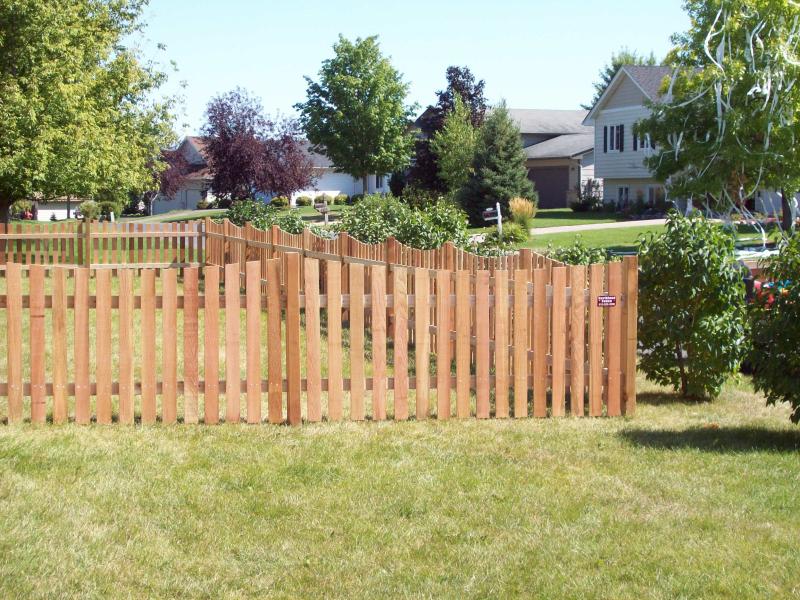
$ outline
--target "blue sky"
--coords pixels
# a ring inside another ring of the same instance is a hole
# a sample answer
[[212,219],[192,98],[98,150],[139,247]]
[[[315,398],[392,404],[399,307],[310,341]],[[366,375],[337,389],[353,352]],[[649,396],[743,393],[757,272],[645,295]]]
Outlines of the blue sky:
[[[304,75],[315,76],[322,60],[332,55],[331,47],[339,33],[352,38],[378,34],[382,48],[411,85],[409,100],[423,107],[433,102],[435,91],[444,87],[444,72],[448,65],[465,65],[486,82],[486,92],[492,103],[504,98],[512,108],[573,109],[592,98],[592,83],[612,52],[624,46],[661,57],[670,49],[669,36],[689,26],[679,0],[465,0],[450,2],[413,0],[371,2],[360,0],[295,1],[215,0],[152,0],[144,15],[148,25],[142,45],[147,56],[176,61],[179,71],[171,76],[168,92],[179,90],[178,81],[185,81],[185,114],[181,116],[180,133],[196,133],[202,125],[205,106],[211,97],[240,85],[258,95],[268,113],[294,114],[293,104],[305,98]],[[167,44],[164,53],[155,50],[158,43]]]

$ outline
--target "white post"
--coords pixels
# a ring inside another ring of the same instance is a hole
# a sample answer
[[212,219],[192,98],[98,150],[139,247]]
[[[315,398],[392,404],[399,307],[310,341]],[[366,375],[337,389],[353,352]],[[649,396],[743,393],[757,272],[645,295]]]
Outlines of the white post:
[[501,209],[501,205],[497,201],[496,206],[498,225],[498,234],[501,242],[503,238],[503,223]]

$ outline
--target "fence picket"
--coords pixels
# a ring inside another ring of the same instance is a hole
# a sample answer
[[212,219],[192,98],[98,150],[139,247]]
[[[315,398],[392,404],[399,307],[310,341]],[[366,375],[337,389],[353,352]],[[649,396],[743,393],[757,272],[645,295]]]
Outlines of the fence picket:
[[287,256],[287,300],[286,333],[287,397],[287,417],[290,425],[300,425],[302,420],[301,407],[300,319],[300,254],[290,252]]
[[533,349],[534,353],[533,370],[533,416],[537,418],[543,418],[547,416],[547,392],[548,384],[547,371],[548,337],[549,333],[548,329],[547,284],[549,277],[548,269],[535,269],[534,273],[533,290],[533,308],[534,312],[533,327]]
[[142,322],[142,364],[141,377],[142,383],[141,418],[142,424],[151,424],[156,422],[156,367],[155,354],[156,330],[155,271],[151,269],[144,269],[141,274],[141,292],[142,298],[141,302]]
[[80,268],[75,271],[74,337],[75,385],[75,419],[77,424],[88,424],[90,419],[89,358],[90,354],[89,345],[90,341],[89,318],[89,268]]
[[112,404],[111,400],[112,380],[111,366],[112,356],[112,347],[111,340],[112,334],[111,295],[111,272],[105,268],[95,272],[96,282],[96,326],[95,330],[96,338],[95,373],[97,389],[96,400],[96,407],[97,423],[102,424],[110,424],[112,420]]
[[162,406],[162,421],[166,424],[173,424],[177,422],[177,269],[166,269],[161,271],[162,287],[162,373],[163,383]]
[[552,271],[552,285],[553,291],[552,316],[552,416],[561,417],[565,415],[565,373],[567,330],[566,325],[566,267],[555,267]]
[[509,359],[509,341],[508,272],[504,270],[495,272],[495,287],[494,291],[495,303],[495,418],[509,418],[509,374],[510,370]]
[[617,300],[616,306],[606,309],[607,329],[607,336],[608,342],[606,360],[606,365],[608,372],[608,402],[607,409],[609,417],[616,417],[622,415],[621,400],[621,383],[620,379],[621,371],[622,345],[621,333],[622,319],[622,310],[621,303],[623,266],[621,262],[613,262],[608,264],[608,292],[610,296],[614,296]]
[[198,405],[199,379],[198,349],[199,343],[199,300],[198,296],[199,286],[199,270],[195,267],[184,269],[183,276],[183,333],[184,413],[184,422],[193,424],[198,422],[199,418]]
[[625,370],[623,414],[630,416],[635,415],[636,405],[636,386],[638,309],[638,259],[634,257],[625,257],[624,261],[625,273],[625,297],[624,330],[625,350],[623,359]]
[[415,301],[414,313],[415,327],[415,367],[416,385],[415,390],[416,418],[420,420],[428,417],[430,410],[430,379],[429,372],[430,350],[430,314],[429,310],[430,292],[430,279],[429,272],[423,268],[414,268]]
[[586,305],[584,293],[586,282],[586,266],[573,266],[568,269],[571,290],[570,321],[570,411],[573,416],[584,416],[585,386],[585,340],[586,318],[585,311]]
[[132,424],[134,420],[134,395],[133,380],[134,376],[133,363],[134,342],[133,321],[133,272],[128,269],[122,269],[119,274],[119,422],[126,424]]
[[598,297],[602,294],[604,278],[604,266],[600,264],[590,265],[589,302],[588,312],[589,316],[589,342],[588,346],[589,362],[589,414],[593,417],[602,416],[602,395],[603,389],[602,370],[603,366],[602,357],[603,348],[602,315],[602,309],[597,305]]
[[205,296],[204,319],[204,424],[219,424],[219,329],[220,269],[216,266],[208,266],[204,268]]
[[387,419],[386,398],[386,325],[387,317],[386,284],[387,273],[385,265],[371,266],[371,318],[373,367],[372,406],[373,419],[379,421]]
[[475,354],[476,370],[476,415],[478,419],[488,419],[490,408],[490,316],[489,293],[490,273],[485,270],[479,270],[476,275],[475,297],[476,295],[475,310],[476,350]]
[[41,264],[36,264],[31,267],[29,275],[30,297],[30,307],[29,311],[30,323],[29,327],[30,343],[31,408],[31,422],[36,423],[45,423],[47,414],[45,383],[45,366],[46,362],[45,349],[45,292],[44,288],[45,270]]
[[307,391],[307,415],[309,422],[318,422],[322,420],[321,397],[321,361],[320,305],[319,288],[319,260],[307,258],[304,261],[305,316],[306,334],[306,369]]
[[11,263],[7,266],[6,275],[7,316],[6,325],[8,353],[7,357],[8,405],[8,423],[17,423],[22,421],[23,415],[22,353],[12,351],[16,348],[22,348],[23,341],[22,332],[22,326],[23,314],[21,268],[19,264]]
[[465,270],[456,271],[456,392],[456,413],[458,418],[468,418],[471,414],[470,402],[471,364],[471,319],[470,272]]
[[278,424],[283,422],[283,385],[282,362],[282,319],[281,296],[281,260],[277,258],[267,260],[267,300],[268,322],[268,419],[270,423]]
[[246,383],[247,424],[257,424],[261,422],[261,284],[260,263],[256,261],[250,261],[246,265]]
[[407,420],[409,415],[408,404],[408,391],[409,387],[408,370],[408,319],[407,270],[397,266],[393,271],[394,327],[393,333],[394,383],[394,415],[396,420]]
[[350,346],[351,356],[350,414],[351,420],[359,421],[365,419],[364,408],[364,391],[365,387],[364,372],[364,268],[362,264],[349,264],[350,306]]
[[340,366],[342,362],[342,265],[337,261],[332,261],[327,264],[326,271],[326,282],[328,302],[327,307],[328,365],[328,419],[336,422],[342,419],[343,374]]
[[65,423],[68,419],[67,384],[67,307],[66,280],[67,270],[63,268],[58,268],[53,270],[53,356],[54,360],[53,379],[53,423]]
[[226,265],[224,274],[225,298],[225,366],[226,377],[225,396],[226,404],[225,419],[226,423],[239,423],[241,414],[241,388],[240,355],[239,345],[240,341],[240,271],[237,262]]
[[451,415],[451,349],[450,328],[451,294],[451,271],[439,270],[436,274],[436,361],[437,383],[437,418],[441,420],[449,419]]

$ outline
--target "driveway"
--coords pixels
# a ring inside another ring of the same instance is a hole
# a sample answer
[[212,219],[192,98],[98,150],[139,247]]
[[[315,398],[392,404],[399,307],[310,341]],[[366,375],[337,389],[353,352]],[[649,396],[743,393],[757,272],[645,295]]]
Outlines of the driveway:
[[612,223],[601,223],[582,225],[562,226],[533,229],[530,231],[532,236],[575,232],[577,233],[585,231],[614,229],[637,228],[643,227],[664,225],[667,219],[651,219],[649,220],[636,220]]

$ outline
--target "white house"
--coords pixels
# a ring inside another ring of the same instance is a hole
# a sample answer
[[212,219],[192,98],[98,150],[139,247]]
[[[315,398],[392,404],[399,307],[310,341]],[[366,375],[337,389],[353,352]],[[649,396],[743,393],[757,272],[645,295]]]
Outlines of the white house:
[[[153,203],[153,215],[176,210],[193,210],[201,200],[212,201],[215,197],[211,188],[212,176],[208,168],[204,141],[202,137],[188,136],[181,144],[178,149],[184,156],[191,168],[185,184],[173,198],[159,196]],[[306,149],[312,161],[316,174],[314,186],[297,192],[292,195],[291,202],[293,206],[297,198],[304,196],[315,198],[321,195],[335,196],[341,194],[351,196],[364,193],[362,181],[348,174],[336,172],[331,162],[325,155],[315,152],[306,144]],[[367,193],[389,193],[388,177],[383,175],[370,175],[368,178]]]
[[[634,125],[651,114],[645,103],[669,101],[662,94],[667,79],[672,73],[671,67],[626,65],[621,68],[599,100],[585,118],[584,125],[594,125],[595,147],[595,175],[604,180],[604,202],[624,207],[639,199],[650,204],[667,197],[665,186],[654,179],[643,160],[654,152],[649,138],[634,136]],[[758,192],[748,207],[762,213],[772,215],[781,213],[781,202],[779,194],[765,190]]]

